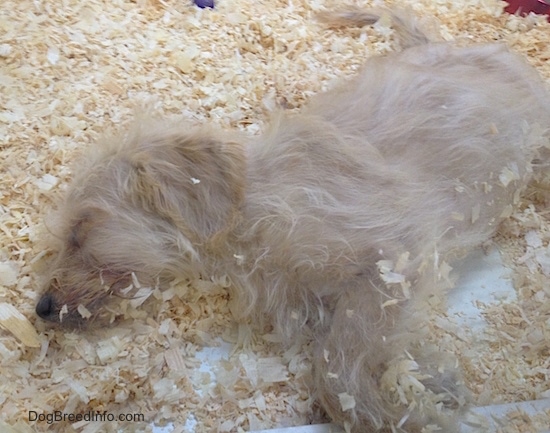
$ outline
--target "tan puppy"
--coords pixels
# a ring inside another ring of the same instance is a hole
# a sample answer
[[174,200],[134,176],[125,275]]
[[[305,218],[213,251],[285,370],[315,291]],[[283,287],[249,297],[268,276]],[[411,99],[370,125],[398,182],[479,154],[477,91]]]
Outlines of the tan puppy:
[[[429,423],[440,423],[449,432],[457,429],[454,419],[443,415],[436,401],[453,407],[454,373],[440,370],[436,355],[415,345],[418,320],[412,300],[438,289],[438,265],[489,239],[502,219],[508,217],[532,174],[532,163],[541,147],[548,146],[550,119],[550,97],[537,75],[524,61],[498,44],[460,48],[447,44],[431,44],[412,20],[393,15],[406,45],[416,45],[400,53],[370,59],[356,77],[313,99],[298,114],[274,114],[269,131],[254,139],[204,126],[195,128],[182,124],[138,126],[125,137],[107,143],[87,156],[60,209],[63,246],[53,267],[50,283],[35,309],[42,318],[77,329],[102,318],[106,303],[131,283],[133,272],[142,283],[178,279],[227,275],[233,286],[233,305],[238,319],[268,320],[288,338],[307,325],[319,345],[315,363],[315,390],[331,418],[357,433],[379,429],[417,431]],[[402,384],[409,394],[398,395],[386,380],[397,364],[410,361],[406,354],[414,356],[420,390],[439,396],[431,408],[414,402],[419,392]],[[344,21],[372,22],[373,15],[353,11],[343,16]]]

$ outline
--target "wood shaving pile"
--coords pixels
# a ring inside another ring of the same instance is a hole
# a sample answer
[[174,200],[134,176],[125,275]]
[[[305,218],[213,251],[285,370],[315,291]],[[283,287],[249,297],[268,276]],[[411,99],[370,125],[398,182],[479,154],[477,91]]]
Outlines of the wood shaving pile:
[[[359,29],[326,30],[315,21],[315,13],[339,5],[328,0],[218,0],[214,9],[200,9],[187,0],[62,0],[3,0],[0,7],[0,290],[0,429],[4,432],[70,432],[151,431],[151,424],[173,423],[174,431],[238,431],[323,421],[307,387],[310,356],[308,341],[298,341],[290,349],[282,350],[273,334],[254,334],[244,325],[237,326],[230,320],[224,283],[176,283],[165,291],[150,287],[146,303],[128,301],[123,307],[127,318],[119,327],[82,334],[66,333],[50,328],[35,317],[34,308],[42,282],[38,276],[47,264],[47,215],[71,178],[71,162],[107,130],[120,130],[132,121],[135,111],[145,109],[155,116],[181,116],[198,121],[210,121],[256,134],[269,111],[278,107],[297,108],[311,95],[330,87],[334,80],[353,75],[368,56],[398,49],[391,29],[383,24]],[[466,372],[465,380],[479,405],[550,397],[550,220],[540,184],[501,231],[496,242],[514,271],[517,302],[483,306],[489,325],[482,351],[470,349],[468,331],[457,332],[452,326],[432,327],[440,334],[439,344],[457,352]],[[550,26],[544,17],[519,18],[502,12],[505,3],[494,0],[408,0],[400,2],[438,25],[443,39],[461,43],[504,41],[514,50],[526,55],[546,79],[550,79]],[[30,414],[53,414],[57,411],[66,415],[102,412],[144,415],[142,421],[65,420],[53,423],[30,420]],[[222,338],[239,348],[210,371],[202,369],[200,355],[202,347],[217,345]],[[504,425],[503,432],[525,432],[537,425],[550,425],[550,412],[533,418],[517,415]]]

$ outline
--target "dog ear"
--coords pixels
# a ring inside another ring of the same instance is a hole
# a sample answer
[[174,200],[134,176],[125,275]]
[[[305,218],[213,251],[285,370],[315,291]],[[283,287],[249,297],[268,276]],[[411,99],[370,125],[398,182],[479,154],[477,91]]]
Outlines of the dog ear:
[[197,235],[197,241],[202,241],[231,227],[244,196],[246,166],[243,145],[237,142],[200,129],[191,131],[180,128],[172,129],[140,138],[140,144],[131,158],[134,174],[134,184],[131,189],[142,207],[172,220],[190,236]]

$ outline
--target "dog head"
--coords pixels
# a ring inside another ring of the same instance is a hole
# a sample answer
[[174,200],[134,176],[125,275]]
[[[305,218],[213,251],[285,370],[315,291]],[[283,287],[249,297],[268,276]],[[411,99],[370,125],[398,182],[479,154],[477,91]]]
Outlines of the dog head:
[[83,168],[79,169],[59,210],[57,221],[53,229],[61,240],[61,245],[50,271],[48,284],[36,307],[37,314],[44,319],[73,328],[81,328],[92,322],[99,321],[107,315],[106,303],[117,296],[131,296],[136,282],[155,285],[156,281],[175,277],[194,278],[204,271],[200,253],[219,244],[234,225],[244,193],[245,165],[243,146],[223,133],[204,129],[165,125],[138,129],[123,139],[111,140],[85,156]]

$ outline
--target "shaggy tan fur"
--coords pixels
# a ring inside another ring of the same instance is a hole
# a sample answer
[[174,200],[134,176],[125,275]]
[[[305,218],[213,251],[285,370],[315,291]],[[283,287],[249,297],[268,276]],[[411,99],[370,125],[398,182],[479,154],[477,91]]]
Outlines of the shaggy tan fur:
[[[110,141],[87,155],[85,166],[76,176],[61,208],[59,232],[64,243],[53,267],[50,283],[37,306],[39,316],[69,327],[83,327],[87,322],[101,319],[107,300],[131,283],[131,272],[142,282],[227,275],[233,286],[233,310],[238,319],[268,320],[288,339],[307,326],[319,346],[314,362],[315,392],[332,419],[356,432],[384,429],[419,431],[428,423],[439,423],[448,432],[457,431],[456,420],[438,405],[429,408],[401,400],[384,381],[394,365],[414,357],[423,385],[450,409],[458,400],[454,372],[440,367],[439,355],[416,344],[421,323],[415,304],[440,286],[438,266],[488,239],[515,204],[533,173],[533,162],[548,143],[550,122],[550,98],[538,76],[524,61],[499,44],[459,48],[450,45],[430,43],[411,18],[393,15],[406,45],[416,45],[402,52],[370,59],[356,77],[311,100],[298,114],[276,113],[267,132],[253,139],[207,126],[197,127],[181,124],[138,126],[124,138]],[[410,300],[401,285],[385,284],[376,264],[383,260],[412,285]],[[343,21],[370,22],[374,15],[348,12]],[[93,315],[87,321],[76,310],[82,303]]]

